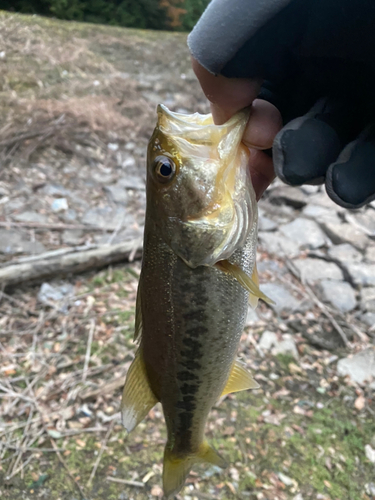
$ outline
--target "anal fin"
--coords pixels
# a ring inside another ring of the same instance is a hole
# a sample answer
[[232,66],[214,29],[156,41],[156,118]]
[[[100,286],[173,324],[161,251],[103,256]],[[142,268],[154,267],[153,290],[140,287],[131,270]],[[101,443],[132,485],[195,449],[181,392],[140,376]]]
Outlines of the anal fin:
[[269,298],[260,290],[258,285],[237,265],[232,263],[227,260],[221,260],[215,264],[217,268],[226,273],[231,275],[235,279],[237,280],[239,284],[245,288],[249,292],[256,297],[261,299],[270,305],[275,303]]
[[235,361],[225,387],[221,395],[221,397],[227,394],[244,390],[251,389],[256,389],[260,387],[258,383],[255,381],[250,373],[239,361]]
[[142,356],[141,350],[138,349],[134,359],[128,371],[123,392],[121,404],[122,422],[129,433],[145,418],[148,413],[158,401],[151,389],[147,377],[147,375]]

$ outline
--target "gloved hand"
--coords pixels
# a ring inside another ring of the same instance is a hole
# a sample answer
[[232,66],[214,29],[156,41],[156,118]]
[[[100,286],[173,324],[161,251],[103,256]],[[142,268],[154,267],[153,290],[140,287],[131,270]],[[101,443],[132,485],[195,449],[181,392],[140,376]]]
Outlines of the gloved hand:
[[[230,0],[213,0],[187,40],[194,60],[194,65],[197,75],[208,98],[214,103],[213,110],[215,121],[221,122],[242,107],[253,102],[257,96],[269,102],[255,101],[255,116],[250,118],[247,134],[248,142],[259,149],[263,139],[265,150],[280,126],[280,117],[274,106],[280,111],[284,126],[273,142],[273,162],[276,173],[282,180],[291,185],[312,184],[325,182],[328,195],[339,205],[349,208],[358,208],[375,198],[375,2],[371,0]],[[263,184],[271,181],[270,162],[264,153],[254,157],[257,173],[264,176]]]

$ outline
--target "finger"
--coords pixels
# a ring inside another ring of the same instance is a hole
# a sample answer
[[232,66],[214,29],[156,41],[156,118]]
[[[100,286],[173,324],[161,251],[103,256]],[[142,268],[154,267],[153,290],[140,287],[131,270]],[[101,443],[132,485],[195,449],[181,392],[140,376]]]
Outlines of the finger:
[[331,199],[338,204],[346,208],[359,208],[364,205],[375,199],[375,124],[365,130],[356,140],[347,145],[338,158],[329,168],[327,172],[326,183],[326,190]]
[[243,142],[249,147],[262,150],[271,148],[276,135],[282,129],[282,120],[281,115],[277,108],[272,104],[262,99],[255,99],[251,107],[250,117],[243,136]]
[[256,196],[257,200],[259,200],[264,192],[273,180],[274,180],[275,176],[272,159],[265,152],[258,150],[254,149],[250,149],[249,169],[251,174],[252,182]]
[[259,80],[245,79],[227,78],[221,75],[215,76],[204,68],[192,57],[192,67],[207,98],[211,103],[211,108],[213,117],[216,124],[221,124],[226,122],[234,114],[245,107],[249,106],[256,97],[259,92],[261,83]]
[[323,183],[328,168],[331,163],[335,162],[343,147],[358,134],[359,127],[363,126],[360,116],[352,105],[331,102],[327,99],[318,101],[309,113],[290,122],[277,134],[273,146],[273,157],[276,174],[285,182],[292,185],[300,185],[306,183]]

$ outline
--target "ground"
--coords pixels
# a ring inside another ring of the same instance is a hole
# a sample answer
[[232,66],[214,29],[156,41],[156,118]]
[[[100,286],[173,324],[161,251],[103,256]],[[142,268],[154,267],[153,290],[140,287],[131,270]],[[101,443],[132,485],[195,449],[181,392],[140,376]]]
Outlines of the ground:
[[[260,204],[260,241],[258,265],[262,287],[278,303],[272,309],[262,303],[256,312],[250,310],[238,353],[262,388],[225,397],[213,408],[207,426],[207,438],[230,463],[225,471],[203,466],[194,469],[178,499],[367,500],[375,498],[375,403],[371,380],[361,381],[340,371],[341,359],[374,351],[375,272],[374,206],[351,213],[333,205],[320,188],[289,189],[275,183]],[[208,106],[191,71],[185,34],[149,32],[80,24],[0,13],[0,111],[3,123],[0,129],[0,266],[4,268],[28,256],[71,246],[93,246],[135,239],[141,237],[145,205],[144,176],[146,146],[155,121],[155,105],[161,101],[175,110],[207,112]],[[7,499],[96,500],[161,498],[162,457],[166,434],[161,408],[157,406],[134,432],[128,436],[120,424],[119,407],[125,374],[134,355],[134,307],[140,263],[137,259],[95,271],[12,287],[3,286],[0,298],[0,497]]]

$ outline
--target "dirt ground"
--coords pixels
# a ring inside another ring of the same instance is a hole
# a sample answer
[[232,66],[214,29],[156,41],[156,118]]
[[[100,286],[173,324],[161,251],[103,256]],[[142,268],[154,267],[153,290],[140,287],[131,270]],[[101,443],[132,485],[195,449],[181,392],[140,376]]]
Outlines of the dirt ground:
[[[338,362],[352,355],[373,352],[375,339],[371,321],[375,235],[373,206],[349,215],[331,204],[320,188],[286,191],[277,182],[261,204],[260,248],[258,258],[261,283],[280,295],[278,309],[261,304],[256,312],[250,312],[238,355],[247,365],[262,388],[226,397],[212,410],[207,426],[207,438],[231,464],[225,471],[205,466],[195,467],[178,499],[375,500],[375,404],[370,382],[357,383],[339,373]],[[0,13],[0,269],[32,256],[71,247],[91,247],[136,239],[142,236],[145,205],[145,152],[154,125],[156,104],[162,102],[174,110],[208,112],[207,103],[192,73],[184,34],[138,31]],[[119,409],[124,377],[134,355],[133,335],[135,298],[141,262],[137,259],[93,271],[12,287],[3,286],[0,295],[0,497],[5,499],[114,500],[162,498],[161,482],[162,458],[166,435],[162,410],[158,404],[130,436],[120,424]],[[325,220],[324,233],[310,231],[306,245],[293,231],[296,218],[307,225],[318,215]],[[330,301],[320,293],[323,286],[334,285],[338,296],[353,298],[352,306]],[[303,275],[310,260],[320,269],[329,264],[318,282]]]

